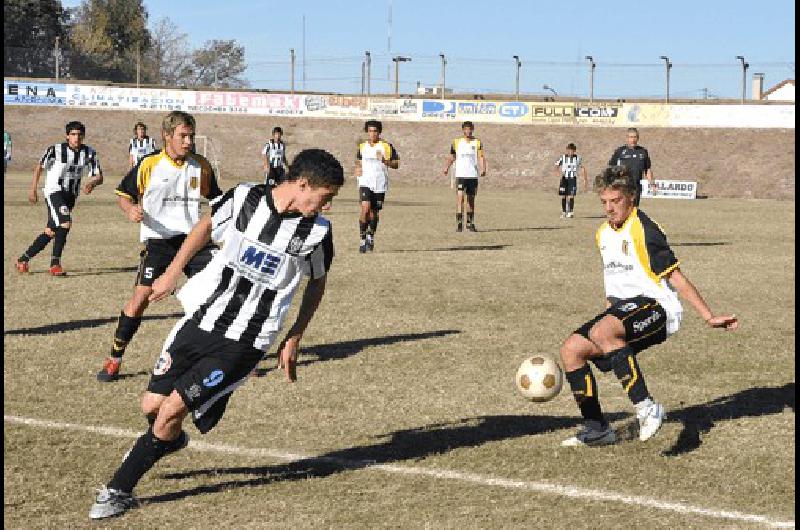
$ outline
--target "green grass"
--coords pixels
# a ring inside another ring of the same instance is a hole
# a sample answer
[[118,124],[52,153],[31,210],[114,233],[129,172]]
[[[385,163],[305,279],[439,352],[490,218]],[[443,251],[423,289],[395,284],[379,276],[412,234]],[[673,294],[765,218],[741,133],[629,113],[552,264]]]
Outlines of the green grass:
[[[337,253],[325,298],[303,341],[297,384],[291,385],[265,360],[266,376],[252,379],[236,392],[220,425],[205,437],[188,428],[194,439],[210,443],[484,475],[512,480],[570,485],[789,520],[794,518],[794,305],[794,202],[715,199],[691,201],[645,200],[642,208],[664,228],[684,270],[715,311],[737,313],[742,328],[733,334],[707,328],[687,306],[682,329],[666,342],[642,354],[639,361],[652,394],[666,405],[669,419],[659,434],[645,444],[629,438],[633,410],[614,376],[597,374],[601,401],[625,440],[617,446],[584,451],[559,449],[558,443],[573,431],[579,413],[567,389],[549,403],[529,404],[514,393],[513,376],[519,362],[531,352],[556,353],[565,336],[603,308],[602,278],[593,236],[602,211],[594,194],[578,195],[576,219],[561,220],[558,197],[538,192],[480,189],[475,233],[454,233],[454,192],[448,188],[394,186],[388,195],[373,254],[358,254],[357,190],[349,181],[331,212]],[[162,460],[139,484],[136,493],[152,502],[106,525],[113,528],[216,527],[384,528],[637,527],[747,527],[744,522],[457,481],[314,461],[295,465],[276,458],[200,452],[191,449]],[[12,262],[43,228],[44,207],[25,204],[29,175],[8,175],[4,200],[4,414],[48,420],[144,430],[138,400],[179,306],[174,297],[152,308],[124,358],[122,381],[104,386],[93,378],[109,348],[117,314],[132,290],[138,255],[138,227],[126,221],[112,200],[111,183],[79,199],[63,262],[68,278],[47,276],[48,250],[32,262],[33,275],[18,276]],[[84,432],[5,423],[4,520],[8,528],[70,528],[86,526],[94,487],[106,482],[133,440]]]

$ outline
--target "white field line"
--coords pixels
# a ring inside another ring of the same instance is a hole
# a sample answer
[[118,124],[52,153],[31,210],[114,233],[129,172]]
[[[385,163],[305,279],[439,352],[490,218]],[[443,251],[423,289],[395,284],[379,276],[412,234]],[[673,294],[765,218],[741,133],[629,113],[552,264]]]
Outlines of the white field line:
[[[372,469],[389,473],[422,476],[466,482],[474,484],[537,492],[565,497],[585,499],[591,501],[603,501],[643,507],[676,513],[760,524],[774,528],[796,528],[793,520],[782,521],[763,516],[735,511],[719,510],[646,497],[622,494],[614,492],[541,482],[520,481],[456,471],[387,464],[380,464],[364,461],[353,461],[330,457],[316,457],[263,448],[246,448],[230,445],[212,444],[191,440],[188,447],[198,451],[264,457],[291,462],[303,460],[335,463],[344,467]],[[135,439],[143,433],[132,430],[112,427],[84,425],[8,415],[4,415],[4,422],[53,429],[61,429],[96,433],[101,435]]]

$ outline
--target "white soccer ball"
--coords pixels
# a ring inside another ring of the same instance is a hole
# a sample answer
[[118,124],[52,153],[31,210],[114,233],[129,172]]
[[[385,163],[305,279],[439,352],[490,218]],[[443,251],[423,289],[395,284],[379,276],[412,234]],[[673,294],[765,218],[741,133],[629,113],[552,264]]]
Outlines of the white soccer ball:
[[563,372],[555,359],[547,355],[537,354],[524,360],[518,368],[515,379],[516,388],[523,397],[534,402],[545,402],[554,398],[561,390],[564,378]]

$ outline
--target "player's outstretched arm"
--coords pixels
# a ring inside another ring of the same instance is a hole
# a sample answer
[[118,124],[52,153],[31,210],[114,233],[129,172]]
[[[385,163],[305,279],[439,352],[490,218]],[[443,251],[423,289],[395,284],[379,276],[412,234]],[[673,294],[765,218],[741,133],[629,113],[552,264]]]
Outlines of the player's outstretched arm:
[[481,150],[480,155],[481,172],[480,176],[485,176],[487,172],[487,163],[486,158],[483,154],[483,150],[482,152]]
[[288,382],[296,382],[296,366],[299,343],[306,329],[317,309],[324,295],[327,275],[317,279],[310,279],[305,289],[296,320],[279,346],[278,355],[278,366],[283,368]]
[[706,323],[709,326],[715,328],[723,328],[729,330],[734,330],[738,328],[739,322],[736,315],[716,315],[712,312],[699,292],[692,282],[676,267],[667,277],[668,282],[673,286],[681,297],[688,302]]
[[181,275],[183,270],[195,254],[209,242],[211,237],[211,215],[206,215],[198,222],[187,236],[174,258],[164,273],[155,280],[152,286],[153,291],[149,298],[150,302],[156,302],[161,300],[172,294],[176,289],[178,280]]
[[98,172],[98,174],[88,180],[88,181],[84,186],[83,190],[87,195],[91,193],[95,187],[100,186],[103,182],[103,176],[102,172]]
[[28,199],[31,204],[34,204],[38,202],[38,197],[37,193],[38,183],[41,175],[42,169],[41,164],[37,163],[33,174],[31,187],[28,195]]

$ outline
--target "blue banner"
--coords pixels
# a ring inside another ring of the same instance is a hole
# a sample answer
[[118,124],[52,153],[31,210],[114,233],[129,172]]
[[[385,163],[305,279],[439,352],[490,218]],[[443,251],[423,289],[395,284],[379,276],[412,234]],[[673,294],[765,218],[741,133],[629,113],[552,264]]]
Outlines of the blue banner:
[[4,80],[4,104],[9,105],[33,105],[56,106],[66,105],[66,86],[63,84],[58,84],[43,82],[36,82],[9,80]]

